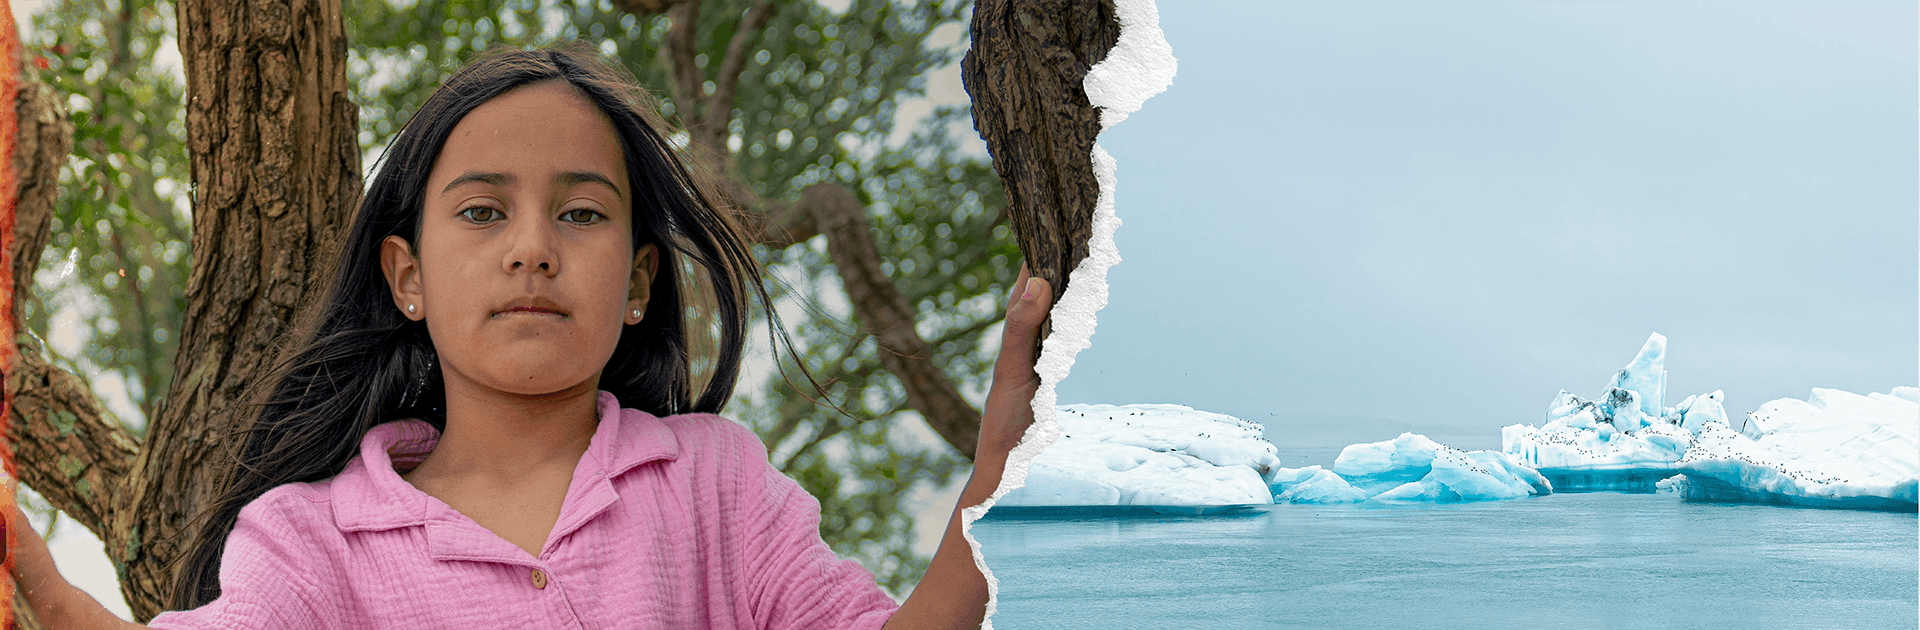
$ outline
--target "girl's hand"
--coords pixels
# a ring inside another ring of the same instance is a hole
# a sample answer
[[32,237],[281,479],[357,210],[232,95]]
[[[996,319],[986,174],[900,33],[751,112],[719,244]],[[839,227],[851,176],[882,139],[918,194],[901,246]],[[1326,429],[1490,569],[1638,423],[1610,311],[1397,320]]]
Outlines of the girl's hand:
[[963,538],[962,509],[983,503],[999,485],[1010,449],[1017,445],[1033,421],[1032,400],[1041,380],[1034,369],[1039,331],[1050,310],[1053,290],[1045,280],[1032,277],[1023,265],[1008,305],[1001,347],[982,420],[972,474],[950,518],[944,537],[922,580],[885,626],[886,630],[968,628],[978,627],[983,620],[988,593],[985,577],[975,565],[970,544]]
[[[10,550],[14,562],[12,574],[22,592],[26,597],[36,618],[46,627],[55,629],[138,628],[145,627],[122,620],[86,593],[68,583],[59,573],[46,542],[32,527],[17,505],[9,505],[0,518],[4,520],[5,531],[13,534],[14,544]],[[4,537],[0,535],[0,544],[4,544]]]
[[1048,282],[1041,278],[1031,277],[1029,270],[1023,265],[1008,303],[1000,351],[994,370],[992,383],[983,412],[975,461],[976,468],[986,464],[996,470],[1004,466],[1009,452],[1018,444],[1033,421],[1032,400],[1041,381],[1034,367],[1037,360],[1039,331],[1050,311],[1053,292]]

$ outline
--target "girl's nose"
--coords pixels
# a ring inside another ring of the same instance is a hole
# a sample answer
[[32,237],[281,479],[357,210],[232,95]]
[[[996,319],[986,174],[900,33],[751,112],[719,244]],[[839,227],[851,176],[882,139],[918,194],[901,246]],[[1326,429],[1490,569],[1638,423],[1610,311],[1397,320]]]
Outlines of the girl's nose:
[[522,221],[515,233],[511,245],[503,261],[504,271],[511,275],[527,268],[551,277],[559,273],[560,261],[555,245],[555,236],[550,228],[541,221]]

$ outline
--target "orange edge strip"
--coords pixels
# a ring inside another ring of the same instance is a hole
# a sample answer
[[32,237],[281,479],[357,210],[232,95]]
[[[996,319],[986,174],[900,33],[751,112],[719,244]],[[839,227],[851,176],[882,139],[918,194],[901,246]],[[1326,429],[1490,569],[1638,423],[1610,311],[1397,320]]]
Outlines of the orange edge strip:
[[[16,109],[17,97],[22,79],[20,61],[22,41],[9,5],[6,10],[0,10],[0,337],[0,371],[10,372],[15,368],[18,350],[16,324],[12,319],[14,298],[12,251],[13,247],[18,185],[18,175],[13,168],[18,124]],[[11,439],[7,432],[10,415],[10,391],[0,396],[0,469],[5,473],[0,482],[0,532],[0,549],[5,551],[0,560],[0,618],[0,628],[15,629],[13,606],[15,587],[12,576],[15,529],[27,524],[8,522],[13,509],[18,480]],[[0,0],[0,7],[11,4]]]

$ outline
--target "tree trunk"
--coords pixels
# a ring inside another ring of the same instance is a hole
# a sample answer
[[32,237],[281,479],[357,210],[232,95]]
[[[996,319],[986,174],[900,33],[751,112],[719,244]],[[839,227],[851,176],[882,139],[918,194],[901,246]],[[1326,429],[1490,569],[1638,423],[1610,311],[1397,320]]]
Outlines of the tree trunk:
[[[974,126],[982,135],[1006,191],[1011,222],[1031,273],[1050,282],[1056,302],[1065,292],[1069,273],[1086,257],[1099,190],[1092,168],[1091,152],[1100,127],[1098,110],[1090,105],[1083,84],[1086,75],[1118,41],[1120,27],[1112,0],[977,0],[973,11],[971,49],[962,62],[962,82],[972,101]],[[1050,320],[1039,339],[1051,332]]]
[[[7,375],[13,433],[20,435],[22,479],[101,537],[119,573],[123,592],[136,619],[145,621],[162,610],[175,584],[171,566],[192,536],[188,524],[227,477],[231,461],[226,438],[250,422],[249,388],[291,340],[297,317],[311,317],[326,287],[332,256],[357,204],[361,188],[355,106],[348,101],[344,23],[339,0],[260,0],[244,3],[215,0],[182,0],[177,4],[180,46],[187,78],[187,133],[193,184],[193,261],[172,386],[150,425],[147,444],[138,445],[100,416],[98,400],[79,378],[48,366],[35,349],[23,348],[17,368]],[[14,278],[29,278],[45,237],[30,255],[15,259]],[[30,233],[33,218],[24,213],[16,218],[19,233]]]

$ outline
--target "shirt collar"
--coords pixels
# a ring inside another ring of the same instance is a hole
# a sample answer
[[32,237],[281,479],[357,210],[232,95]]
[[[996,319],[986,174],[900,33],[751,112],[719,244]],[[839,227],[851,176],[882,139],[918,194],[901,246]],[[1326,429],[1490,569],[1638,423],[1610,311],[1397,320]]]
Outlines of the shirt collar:
[[[440,433],[423,420],[411,419],[384,423],[371,428],[361,441],[360,452],[330,484],[336,524],[343,531],[373,531],[420,525],[431,519],[434,505],[445,506],[404,481],[394,467],[396,462],[411,465],[423,460],[437,442]],[[575,473],[556,533],[566,533],[601,511],[618,496],[611,493],[611,480],[638,466],[656,460],[675,460],[678,455],[678,441],[672,430],[659,419],[643,411],[621,408],[616,396],[601,390],[596,400],[599,423]]]

